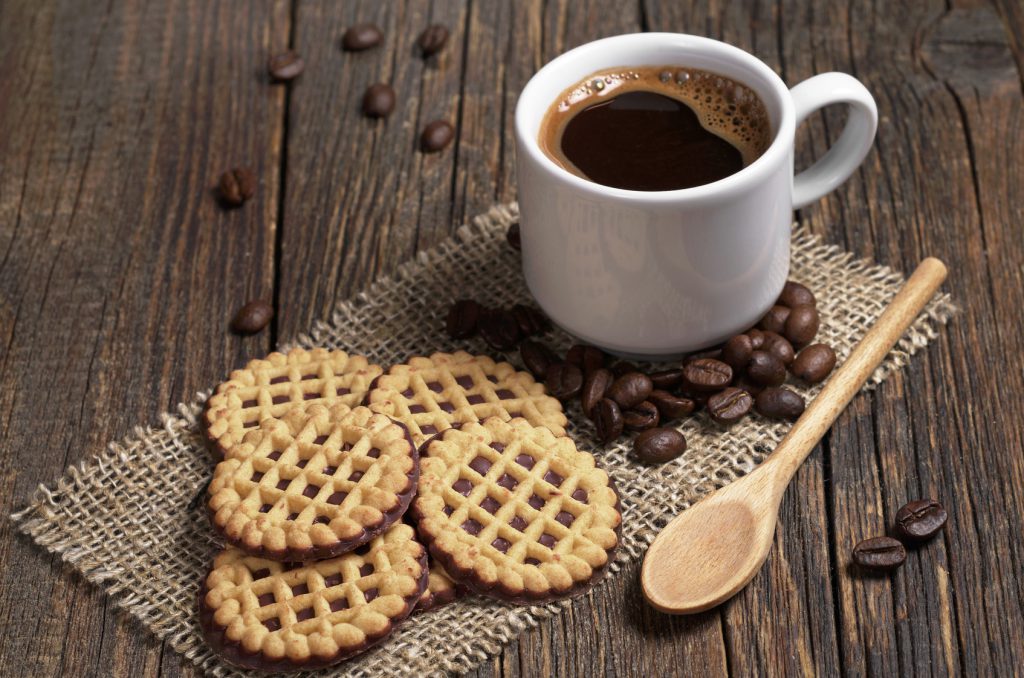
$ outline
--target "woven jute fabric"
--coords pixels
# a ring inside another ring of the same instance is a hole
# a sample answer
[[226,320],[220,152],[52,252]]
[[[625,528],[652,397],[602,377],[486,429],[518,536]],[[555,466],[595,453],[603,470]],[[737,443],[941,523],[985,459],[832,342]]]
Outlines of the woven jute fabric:
[[[67,471],[54,485],[38,487],[31,504],[12,516],[20,529],[47,550],[56,553],[149,629],[212,676],[242,675],[216,657],[203,641],[196,614],[196,593],[219,544],[205,518],[203,487],[212,472],[212,461],[202,442],[198,419],[207,393],[161,416],[161,426],[136,429],[133,434]],[[460,229],[456,235],[402,267],[395,277],[381,279],[355,298],[338,304],[331,317],[295,340],[292,345],[338,347],[386,366],[420,355],[460,349],[492,354],[480,340],[453,342],[442,329],[449,302],[464,295],[495,307],[532,302],[521,275],[519,256],[504,240],[505,229],[518,218],[515,204],[495,208]],[[720,429],[701,414],[680,424],[690,446],[682,457],[660,466],[644,467],[630,458],[628,438],[604,447],[595,440],[592,429],[575,404],[569,407],[569,433],[582,449],[593,451],[621,492],[623,519],[622,544],[608,580],[617,576],[624,563],[640,558],[660,528],[702,495],[753,470],[785,434],[790,425],[751,416],[729,430]],[[565,608],[567,601],[525,608],[473,596],[409,620],[376,650],[317,675],[374,676],[432,675],[469,670],[496,653],[521,632]],[[793,234],[791,278],[806,284],[817,296],[822,323],[818,338],[834,347],[841,362],[898,289],[904,278],[890,270],[862,261],[799,230]],[[928,343],[955,309],[947,295],[938,295],[870,379],[869,389],[903,366],[912,354]],[[562,351],[572,342],[569,336],[556,331],[549,343]],[[818,388],[802,390],[813,398]]]

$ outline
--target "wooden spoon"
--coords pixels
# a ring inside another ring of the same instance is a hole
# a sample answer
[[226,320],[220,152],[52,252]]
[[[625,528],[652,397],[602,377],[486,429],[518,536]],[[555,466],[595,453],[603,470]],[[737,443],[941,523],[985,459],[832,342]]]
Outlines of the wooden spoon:
[[666,613],[689,614],[704,611],[731,598],[752,579],[766,558],[772,542],[781,498],[795,471],[935,293],[947,274],[946,266],[936,258],[925,259],[845,361],[764,463],[751,473],[708,496],[672,520],[657,537],[645,556],[640,580],[646,599],[656,608]]

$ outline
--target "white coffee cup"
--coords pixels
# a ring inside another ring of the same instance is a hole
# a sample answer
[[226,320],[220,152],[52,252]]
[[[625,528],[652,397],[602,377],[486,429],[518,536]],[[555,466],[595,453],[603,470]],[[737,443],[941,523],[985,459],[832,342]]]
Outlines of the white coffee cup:
[[[644,33],[611,37],[580,46],[551,61],[533,76],[519,96],[515,119],[523,271],[533,296],[553,321],[583,341],[620,355],[650,359],[669,358],[721,342],[756,323],[779,295],[789,273],[791,211],[815,201],[841,184],[859,165],[870,148],[877,125],[876,103],[863,85],[846,73],[818,74],[790,90],[770,67],[745,51],[715,40],[685,34]],[[552,161],[539,147],[538,136],[545,113],[563,91],[596,71],[617,67],[664,65],[695,68],[726,76],[753,89],[762,100],[771,120],[772,142],[761,157],[737,173],[713,183],[679,190],[648,192],[607,187],[574,175]],[[838,102],[850,106],[846,126],[838,141],[820,160],[794,178],[793,160],[795,128],[815,110]]]

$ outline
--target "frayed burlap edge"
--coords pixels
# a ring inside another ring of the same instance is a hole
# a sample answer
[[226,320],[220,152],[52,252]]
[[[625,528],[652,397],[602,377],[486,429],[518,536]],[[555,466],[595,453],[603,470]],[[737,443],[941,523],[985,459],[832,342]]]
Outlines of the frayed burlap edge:
[[[160,417],[159,427],[141,427],[95,456],[69,468],[54,485],[39,485],[29,505],[11,516],[18,529],[105,590],[117,606],[140,620],[148,629],[213,676],[242,675],[210,652],[200,636],[192,604],[207,558],[219,547],[197,506],[186,508],[209,474],[209,463],[199,437],[197,419],[208,392]],[[451,297],[472,296],[485,303],[506,305],[530,301],[519,272],[517,255],[504,244],[503,232],[517,217],[516,205],[498,206],[457,231],[456,235],[402,267],[396,276],[382,278],[354,298],[338,304],[328,320],[319,322],[289,345],[341,347],[390,365],[411,355],[458,348],[489,352],[478,340],[454,344],[439,331],[441,315]],[[754,417],[726,432],[699,416],[680,425],[691,445],[684,457],[658,468],[638,467],[628,460],[628,440],[602,449],[578,411],[570,410],[570,433],[584,449],[592,449],[615,479],[623,496],[624,540],[612,570],[640,557],[664,523],[705,493],[753,470],[788,429],[788,425]],[[473,597],[414,619],[381,647],[356,660],[315,675],[431,675],[472,670],[524,631],[571,604],[567,601],[522,608]],[[806,283],[817,294],[823,322],[819,338],[835,346],[841,361],[904,281],[900,274],[825,244],[802,228],[793,232],[793,277]],[[871,378],[868,389],[882,382],[937,335],[937,329],[956,311],[947,294],[937,295]],[[572,338],[557,332],[550,343],[563,350]],[[810,398],[818,387],[800,390]]]

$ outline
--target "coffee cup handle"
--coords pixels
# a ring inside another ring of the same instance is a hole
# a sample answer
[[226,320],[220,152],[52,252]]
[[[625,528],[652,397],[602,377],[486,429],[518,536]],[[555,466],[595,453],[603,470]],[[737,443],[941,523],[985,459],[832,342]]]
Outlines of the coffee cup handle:
[[872,145],[877,126],[877,109],[875,101],[868,91],[858,80],[844,73],[833,72],[818,75],[805,80],[790,90],[796,113],[796,126],[800,125],[812,113],[827,105],[844,103],[849,106],[848,120],[838,141],[816,162],[793,178],[793,208],[797,209],[817,200],[833,190],[846,180],[861,163]]

